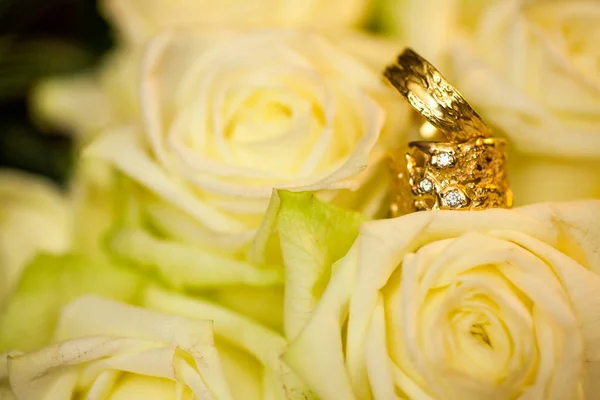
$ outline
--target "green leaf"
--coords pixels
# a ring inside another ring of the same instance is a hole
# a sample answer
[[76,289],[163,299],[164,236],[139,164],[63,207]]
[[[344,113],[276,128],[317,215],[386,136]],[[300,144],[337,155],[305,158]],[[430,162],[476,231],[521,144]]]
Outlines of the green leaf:
[[29,351],[47,344],[51,339],[60,310],[70,301],[84,294],[95,294],[108,298],[128,302],[135,301],[145,282],[144,278],[131,272],[109,264],[100,264],[78,255],[66,255],[62,256],[40,255],[26,268],[16,289],[5,304],[0,315],[0,353],[9,350]]
[[331,276],[334,263],[347,253],[359,233],[359,225],[366,219],[362,214],[345,210],[318,200],[311,193],[296,193],[285,191],[278,191],[279,207],[276,225],[278,232],[285,268],[286,277],[284,324],[286,336],[292,340],[307,321],[319,300]]

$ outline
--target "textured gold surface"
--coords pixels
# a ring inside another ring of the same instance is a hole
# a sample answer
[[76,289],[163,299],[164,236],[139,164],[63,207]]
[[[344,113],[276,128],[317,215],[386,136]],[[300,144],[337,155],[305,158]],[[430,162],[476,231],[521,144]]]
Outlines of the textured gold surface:
[[466,141],[476,137],[487,137],[491,136],[489,129],[482,119],[472,108],[455,88],[447,82],[437,69],[411,49],[406,49],[398,58],[396,63],[386,68],[384,75],[418,112],[443,133],[448,141],[457,143]]
[[[392,213],[396,216],[413,211],[447,209],[455,210],[460,209],[475,210],[489,208],[512,207],[512,196],[506,173],[505,141],[497,138],[477,138],[463,143],[413,142],[409,144],[408,152],[401,151],[396,154],[394,165],[394,173],[403,175],[395,180],[394,197],[391,205]],[[445,198],[446,193],[457,190],[465,196],[465,202],[454,206],[447,204]],[[434,161],[442,152],[454,156],[455,162],[449,166],[436,165]],[[433,184],[432,192],[426,193],[418,185],[425,178]]]
[[408,101],[434,128],[422,126],[420,131],[433,139],[439,132],[448,141],[416,141],[408,144],[408,148],[400,149],[391,157],[390,169],[394,175],[390,207],[393,217],[415,211],[447,209],[452,210],[474,210],[512,206],[512,195],[506,173],[506,145],[504,140],[492,137],[490,129],[454,87],[450,85],[434,67],[411,49],[407,49],[398,58],[396,63],[385,70],[384,75]]
[[390,170],[393,174],[390,203],[390,211],[392,216],[395,217],[416,211],[414,203],[414,198],[411,186],[409,183],[409,175],[405,159],[406,153],[406,149],[402,148],[391,154],[389,165],[390,165]]

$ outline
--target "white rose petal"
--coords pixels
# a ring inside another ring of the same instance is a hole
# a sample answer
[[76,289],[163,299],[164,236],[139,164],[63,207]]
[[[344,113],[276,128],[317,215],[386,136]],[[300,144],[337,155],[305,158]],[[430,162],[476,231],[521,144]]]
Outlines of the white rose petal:
[[9,358],[8,367],[11,387],[18,398],[53,399],[70,398],[80,387],[87,388],[89,399],[100,399],[114,390],[121,391],[119,378],[125,373],[170,380],[175,383],[171,388],[171,392],[192,393],[199,399],[229,399],[231,396],[221,371],[219,357],[213,343],[211,322],[166,315],[95,297],[83,297],[69,305],[63,312],[55,334],[58,343],[29,353]]
[[595,201],[550,205],[537,205],[515,210],[488,210],[480,212],[444,212],[416,213],[399,218],[365,223],[354,245],[336,266],[328,286],[304,328],[292,343],[284,358],[322,399],[394,398],[398,393],[408,398],[431,399],[551,399],[596,398],[598,377],[600,302],[595,295],[600,289],[598,250],[600,246],[600,204]]
[[11,170],[1,170],[0,175],[0,303],[11,290],[19,278],[23,269],[39,251],[55,253],[60,253],[68,250],[71,244],[71,216],[69,212],[69,205],[65,194],[60,192],[59,188],[43,178]]
[[[375,178],[371,166],[379,164],[383,151],[378,144],[384,121],[383,98],[389,97],[390,89],[383,85],[377,73],[350,54],[319,37],[305,32],[282,30],[266,30],[243,34],[232,31],[201,33],[190,31],[165,32],[152,39],[147,47],[142,68],[140,98],[141,122],[105,131],[88,149],[88,155],[106,160],[166,202],[182,210],[212,234],[215,243],[226,234],[241,240],[250,237],[258,227],[274,188],[302,191],[321,191],[337,201],[341,191],[356,191]],[[376,214],[383,198],[384,187],[373,185],[374,192],[363,205]],[[154,217],[164,221],[158,212]]]
[[105,0],[100,3],[107,16],[117,27],[127,41],[141,42],[164,29],[174,27],[221,26],[255,26],[259,27],[274,26],[303,27],[307,26],[325,29],[348,27],[361,22],[369,9],[370,3],[362,0],[322,0],[318,1],[270,0],[257,0],[250,2],[242,0],[226,0],[217,2],[197,0],[176,0],[172,1],[156,0]]
[[527,2],[520,0],[493,3],[482,15],[472,39],[466,37],[451,48],[450,54],[454,61],[456,84],[490,122],[501,128],[522,152],[565,157],[581,157],[597,159],[600,146],[600,133],[598,129],[600,106],[600,83],[595,40],[600,24],[600,4],[593,1],[567,1]]

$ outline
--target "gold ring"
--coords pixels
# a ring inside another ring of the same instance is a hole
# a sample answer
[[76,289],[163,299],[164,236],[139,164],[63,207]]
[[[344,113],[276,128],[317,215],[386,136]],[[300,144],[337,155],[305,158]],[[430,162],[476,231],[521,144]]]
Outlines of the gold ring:
[[396,63],[387,67],[384,75],[389,81],[408,101],[412,106],[416,110],[444,135],[449,142],[462,142],[477,137],[487,137],[491,136],[489,128],[481,118],[454,87],[450,85],[437,69],[411,49],[407,49],[398,56]]
[[[450,210],[477,210],[491,208],[503,208],[512,206],[512,193],[509,187],[506,171],[505,140],[497,138],[475,138],[462,143],[416,142],[411,142],[403,160],[398,160],[392,164],[395,168],[402,165],[402,170],[394,170],[398,181],[396,186],[406,185],[405,190],[395,190],[395,197],[392,201],[392,213],[396,216],[410,211],[433,210],[445,209]],[[406,199],[410,199],[408,204],[401,206]]]
[[399,151],[392,159],[392,169],[394,176],[391,204],[392,216],[398,216],[412,211],[431,210],[478,210],[490,208],[511,207],[513,202],[506,172],[506,141],[491,136],[491,130],[455,88],[451,86],[433,66],[413,51],[408,49],[397,58],[397,63],[387,68],[384,75],[406,98],[410,104],[446,138],[445,142],[416,141],[408,143],[408,151]]

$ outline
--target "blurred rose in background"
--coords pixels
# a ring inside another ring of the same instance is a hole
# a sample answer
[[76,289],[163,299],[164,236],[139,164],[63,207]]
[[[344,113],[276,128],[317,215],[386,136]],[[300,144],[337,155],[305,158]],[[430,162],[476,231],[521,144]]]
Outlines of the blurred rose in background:
[[600,98],[600,52],[597,43],[600,26],[600,3],[593,0],[453,0],[443,1],[383,0],[380,4],[380,29],[401,38],[435,63],[486,120],[500,133],[506,136],[513,148],[510,155],[511,179],[517,204],[600,196]]
[[[282,268],[286,250],[305,249],[314,264],[333,262],[320,241],[296,246],[271,237],[276,215],[297,200],[272,195],[274,189],[312,192],[292,209],[288,231],[315,230],[328,239],[354,235],[352,229],[331,230],[332,224],[320,222],[333,211],[316,205],[313,193],[358,227],[364,216],[386,217],[389,173],[383,162],[389,152],[415,138],[415,121],[403,99],[383,82],[381,72],[407,45],[431,60],[501,137],[508,138],[510,175],[517,205],[600,196],[600,2],[591,0],[103,0],[0,0],[0,199],[0,301],[7,311],[0,318],[0,350],[27,350],[50,343],[53,335],[75,349],[79,336],[119,333],[130,319],[172,321],[206,333],[201,344],[224,355],[225,378],[245,381],[233,398],[271,398],[285,386],[293,388],[294,400],[307,398],[302,384],[284,382],[290,377],[279,355],[291,335],[289,312],[313,308],[330,274],[300,267],[305,277],[288,276]],[[47,369],[62,371],[60,345],[17,360],[15,391],[28,394],[35,386],[40,358],[61,361]],[[182,338],[158,339],[155,344],[164,350],[166,376],[188,356],[201,357]],[[137,308],[88,299],[59,311],[69,301],[88,291],[127,303],[140,302],[160,313],[147,314]],[[123,316],[115,326],[103,323],[87,325],[93,311]],[[215,320],[216,345],[207,325],[190,326],[187,320],[166,315]],[[0,398],[6,385],[8,352],[0,361]],[[298,211],[312,215],[318,226],[296,224]],[[126,348],[142,371],[146,364],[134,350]],[[213,363],[216,378],[211,384],[223,384],[219,363]],[[190,352],[177,361],[172,345]],[[78,357],[75,370],[96,358]],[[292,286],[292,296],[284,299],[283,282]],[[127,388],[140,384],[135,379],[118,383]],[[30,293],[39,294],[37,302],[29,302]],[[146,326],[133,336],[147,335]],[[28,301],[33,309],[21,311]]]
[[[217,2],[181,0],[173,1],[112,0],[108,1],[34,0],[3,0],[0,4],[0,166],[17,168],[44,175],[63,184],[73,173],[72,135],[88,137],[119,117],[123,119],[136,112],[137,69],[135,59],[142,57],[144,43],[158,32],[176,27],[209,30],[215,28],[252,29],[268,27],[300,28],[324,33],[348,51],[360,54],[363,59],[379,70],[407,44],[434,62],[497,131],[508,138],[512,146],[510,163],[517,204],[600,196],[600,176],[595,172],[600,166],[600,83],[596,39],[600,16],[600,4],[592,0],[506,0],[430,0],[270,1],[266,0]],[[100,92],[95,89],[99,83],[104,89]]]

